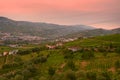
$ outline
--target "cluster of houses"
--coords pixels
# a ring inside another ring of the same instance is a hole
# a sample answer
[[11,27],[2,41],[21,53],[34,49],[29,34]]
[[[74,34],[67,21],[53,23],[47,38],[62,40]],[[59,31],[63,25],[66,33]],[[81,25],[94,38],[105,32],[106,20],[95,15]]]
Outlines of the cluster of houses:
[[[1,37],[0,38],[1,41],[17,41],[18,42],[27,41],[31,42],[36,41],[36,43],[39,43],[39,41],[44,40],[45,40],[45,38],[37,36],[26,35],[22,33],[16,34],[18,35],[12,35],[14,34],[8,33],[0,32]],[[15,45],[13,46],[12,44],[13,48]]]
[[[67,49],[73,52],[75,52],[81,50],[88,51],[92,51],[99,52],[99,48],[101,47],[97,46],[99,47],[90,48],[86,47],[82,48],[77,46],[70,46],[72,47],[68,47]],[[58,43],[55,45],[47,45],[45,46],[49,49],[55,49],[60,46],[63,46],[63,43]],[[106,48],[106,51],[115,51],[114,47],[113,49]]]
[[14,55],[18,53],[18,50],[14,50],[7,52],[7,51],[2,53],[1,55],[0,53],[0,56],[5,56],[10,55]]
[[46,47],[50,49],[54,49],[58,47],[58,46],[62,46],[64,44],[62,43],[58,43],[54,45],[48,45],[47,43]]
[[53,45],[48,45],[47,43],[46,47],[50,49],[54,49],[60,46],[63,46],[63,43],[68,42],[74,41],[78,39],[79,38],[70,38],[66,39],[62,38],[61,39],[57,39],[54,41],[59,42],[57,44]]
[[71,38],[63,40],[64,42],[68,42],[77,40],[79,38]]
[[59,39],[54,40],[56,41],[67,42],[74,41],[78,39],[79,38],[72,38],[64,39],[66,38],[63,38]]
[[[60,46],[63,46],[63,43],[58,43],[55,45],[47,45],[45,46],[49,49],[55,49]],[[78,47],[70,47],[66,49],[73,51],[74,52],[75,52],[81,49]]]
[[75,52],[81,49],[78,47],[70,47],[67,49],[73,52]]

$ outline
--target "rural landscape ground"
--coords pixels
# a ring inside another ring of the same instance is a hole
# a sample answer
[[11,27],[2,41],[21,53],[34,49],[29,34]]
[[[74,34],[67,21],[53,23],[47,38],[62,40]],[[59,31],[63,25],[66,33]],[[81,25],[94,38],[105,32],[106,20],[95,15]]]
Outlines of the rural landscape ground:
[[[20,46],[22,47],[13,48],[6,46],[0,46],[0,54],[1,52],[0,61],[0,80],[120,80],[120,34],[113,34],[111,35],[99,36],[88,38],[80,38],[76,40],[68,42],[63,42],[65,43],[59,42],[54,42],[46,43],[39,45],[31,44]],[[11,51],[13,50],[17,50],[19,51],[15,54],[7,54],[7,52]],[[4,54],[2,54],[3,52],[4,52]],[[5,52],[4,51],[6,51],[6,54]]]

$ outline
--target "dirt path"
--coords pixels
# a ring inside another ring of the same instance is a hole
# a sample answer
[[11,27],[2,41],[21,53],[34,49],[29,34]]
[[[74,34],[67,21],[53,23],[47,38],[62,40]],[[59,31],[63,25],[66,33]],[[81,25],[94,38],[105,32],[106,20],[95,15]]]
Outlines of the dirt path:
[[67,63],[63,63],[60,67],[62,70],[66,64]]
[[108,71],[110,71],[114,73],[115,72],[115,68],[113,67],[109,68]]

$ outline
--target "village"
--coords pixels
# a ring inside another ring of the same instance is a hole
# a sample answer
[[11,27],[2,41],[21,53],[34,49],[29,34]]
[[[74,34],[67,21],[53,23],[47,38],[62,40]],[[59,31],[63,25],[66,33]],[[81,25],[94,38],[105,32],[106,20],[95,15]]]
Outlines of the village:
[[[60,47],[64,45],[64,43],[69,42],[76,40],[78,39],[76,38],[73,39],[71,38],[67,39],[63,39],[55,42],[57,43],[54,45],[46,44],[46,46],[45,44],[46,48],[51,49],[57,49],[55,48]],[[2,53],[0,55],[1,56],[14,55],[16,55],[17,54],[19,50],[17,49],[15,50],[5,51]],[[17,44],[9,44],[11,45],[7,45],[12,48],[17,48],[22,47],[22,45],[20,46]],[[77,47],[71,47],[67,49],[70,50],[74,52],[79,50],[79,48]]]
[[27,35],[20,33],[17,35],[12,34],[10,33],[6,33],[0,32],[0,37],[1,35],[0,40],[1,41],[13,41],[17,42],[28,41],[28,42],[35,41],[36,41],[36,42],[46,39],[38,36],[35,36]]
[[[66,38],[57,39],[53,41],[55,44],[46,44],[45,47],[51,50],[53,49],[57,49],[58,47],[62,47],[64,44],[65,43],[71,42],[79,39],[85,39],[89,37],[81,37],[79,38],[70,38],[64,39]],[[17,54],[19,50],[16,49],[16,50],[5,51],[2,53],[0,55],[1,56],[13,55]],[[70,46],[72,47],[68,47],[67,49],[73,52],[75,52],[80,50],[83,49],[77,46]],[[7,47],[15,48],[19,48],[24,46],[26,44],[17,45],[19,44],[10,44],[6,46],[9,46]],[[39,38],[34,36],[35,37],[26,36],[21,37],[25,40],[29,39],[29,41],[34,39],[38,39],[39,41]],[[0,39],[7,39],[7,37],[11,35],[7,34],[5,34],[7,35]],[[90,51],[90,49],[88,48],[83,48],[86,50]],[[94,51],[98,51],[98,49],[96,48],[94,48]],[[90,38],[91,38],[91,37],[90,36]],[[32,39],[31,40],[31,38],[32,38]],[[38,45],[38,44],[37,43],[37,45]]]

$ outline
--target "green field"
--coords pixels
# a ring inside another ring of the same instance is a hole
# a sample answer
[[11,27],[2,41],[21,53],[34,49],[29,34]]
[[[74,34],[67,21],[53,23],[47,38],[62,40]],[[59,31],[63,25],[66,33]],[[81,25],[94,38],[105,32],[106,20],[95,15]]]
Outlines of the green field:
[[[12,55],[4,56],[0,57],[0,80],[120,80],[120,34],[115,34],[113,35],[101,36],[85,39],[79,39],[75,41],[64,43],[64,45],[55,49],[48,49],[43,45],[28,45],[21,48],[17,48],[20,50],[18,54],[16,55]],[[81,48],[77,51],[73,52],[67,49],[70,47],[77,47]],[[0,51],[2,52],[5,50],[11,50],[11,48],[1,46]]]

